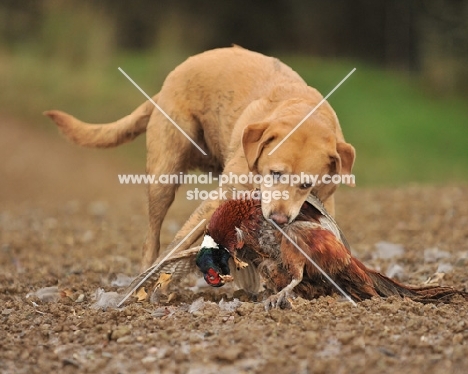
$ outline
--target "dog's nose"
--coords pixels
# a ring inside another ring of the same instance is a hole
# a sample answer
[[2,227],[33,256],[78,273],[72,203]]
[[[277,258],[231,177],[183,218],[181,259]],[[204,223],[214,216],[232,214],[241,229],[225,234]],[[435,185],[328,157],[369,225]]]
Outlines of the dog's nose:
[[270,219],[272,219],[276,224],[281,225],[285,224],[289,221],[288,216],[282,213],[274,213],[270,215]]

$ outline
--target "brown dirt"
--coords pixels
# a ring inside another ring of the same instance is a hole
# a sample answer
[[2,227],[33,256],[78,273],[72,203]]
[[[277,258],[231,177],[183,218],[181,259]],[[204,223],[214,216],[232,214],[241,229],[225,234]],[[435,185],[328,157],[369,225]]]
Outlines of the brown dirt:
[[[251,302],[228,304],[217,302],[221,296],[204,291],[205,303],[191,302],[201,296],[182,289],[178,298],[168,304],[134,303],[120,310],[98,310],[90,308],[96,290],[101,287],[108,291],[117,290],[108,283],[114,273],[136,275],[146,226],[146,213],[143,187],[118,185],[116,174],[136,171],[111,153],[77,149],[56,136],[33,130],[11,120],[2,120],[0,124],[0,174],[0,290],[0,371],[5,373],[90,372],[115,373],[120,372],[207,373],[272,372],[285,373],[330,372],[377,373],[459,373],[468,371],[468,304],[459,300],[447,305],[425,305],[397,298],[372,300],[361,303],[356,307],[337,298],[323,298],[313,301],[295,300],[293,310],[264,311],[262,304]],[[338,201],[338,220],[357,256],[367,264],[384,272],[396,264],[400,266],[400,279],[413,284],[421,284],[442,265],[447,271],[442,283],[468,290],[468,186],[425,187],[411,186],[392,189],[340,189]],[[193,207],[181,195],[170,213],[163,231],[163,240],[166,244]],[[375,244],[382,241],[402,244],[404,251],[389,258],[379,258]],[[59,288],[58,300],[46,302],[28,294],[52,285]]]

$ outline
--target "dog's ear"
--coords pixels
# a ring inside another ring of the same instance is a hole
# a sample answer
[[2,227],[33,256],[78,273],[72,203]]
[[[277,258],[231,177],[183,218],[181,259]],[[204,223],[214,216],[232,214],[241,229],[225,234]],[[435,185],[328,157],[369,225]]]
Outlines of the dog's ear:
[[[341,167],[340,174],[343,175],[350,175],[352,171],[353,166],[355,159],[355,149],[351,144],[343,142],[339,142],[336,147],[337,149],[337,153],[339,154]],[[356,185],[352,182],[350,180],[347,184],[352,187]]]
[[253,170],[257,161],[261,154],[262,150],[267,143],[274,139],[274,135],[265,130],[267,130],[270,124],[266,122],[261,122],[263,123],[252,124],[246,127],[243,132],[242,140],[242,144],[244,152],[245,157],[247,161],[249,169]]

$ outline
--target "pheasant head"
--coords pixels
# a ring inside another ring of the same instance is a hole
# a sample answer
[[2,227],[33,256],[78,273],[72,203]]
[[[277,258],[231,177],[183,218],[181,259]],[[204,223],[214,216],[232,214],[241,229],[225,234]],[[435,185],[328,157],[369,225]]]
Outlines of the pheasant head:
[[208,231],[205,236],[196,260],[197,265],[204,275],[205,282],[214,287],[222,287],[225,283],[234,280],[230,274],[229,263],[229,259],[233,259],[234,265],[239,269],[246,267],[248,264],[238,259],[236,255],[236,251],[244,246],[244,241],[247,236],[256,231],[258,228],[262,218],[260,200],[248,199],[244,200],[230,200],[224,203],[213,213],[208,226]]
[[204,276],[205,281],[211,286],[216,287],[221,287],[227,282],[232,281],[232,277],[230,275],[230,271],[228,262],[231,257],[230,253],[226,250],[218,245],[209,235],[205,235],[201,248],[196,257],[196,264]]

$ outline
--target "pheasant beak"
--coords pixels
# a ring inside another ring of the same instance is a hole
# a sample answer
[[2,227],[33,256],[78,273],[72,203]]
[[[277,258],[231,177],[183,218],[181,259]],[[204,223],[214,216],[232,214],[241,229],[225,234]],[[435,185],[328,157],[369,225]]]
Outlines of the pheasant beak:
[[220,274],[219,276],[221,280],[222,284],[228,283],[233,281],[235,279],[230,275],[222,275]]

